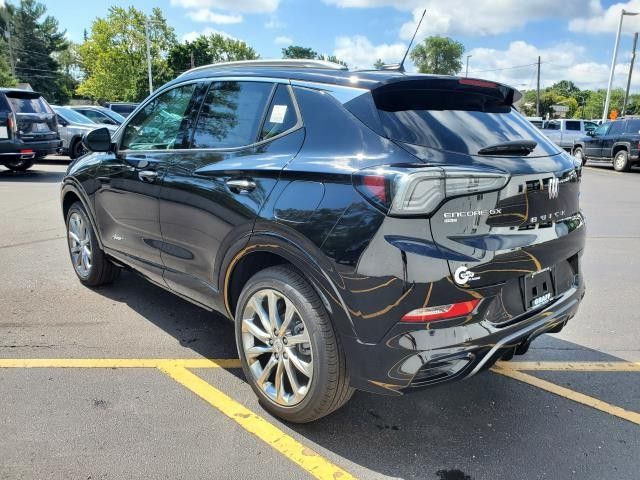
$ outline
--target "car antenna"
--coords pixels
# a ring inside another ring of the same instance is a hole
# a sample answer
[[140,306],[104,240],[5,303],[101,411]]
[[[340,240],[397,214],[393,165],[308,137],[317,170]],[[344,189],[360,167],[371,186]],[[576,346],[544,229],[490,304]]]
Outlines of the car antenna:
[[381,70],[395,70],[401,72],[405,71],[404,67],[404,63],[420,27],[426,13],[426,9],[424,9],[415,31],[400,63],[398,64],[383,65]]

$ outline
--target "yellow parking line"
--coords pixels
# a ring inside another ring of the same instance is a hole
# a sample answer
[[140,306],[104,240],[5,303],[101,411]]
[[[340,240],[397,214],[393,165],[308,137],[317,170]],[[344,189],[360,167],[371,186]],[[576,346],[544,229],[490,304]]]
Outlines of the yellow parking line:
[[511,368],[501,365],[497,365],[492,368],[494,372],[531,385],[554,394],[591,407],[631,422],[640,425],[640,413],[629,411],[603,401],[533,376]]
[[622,361],[610,362],[559,362],[553,361],[531,362],[525,362],[512,361],[508,362],[498,362],[497,366],[513,370],[526,371],[562,371],[595,372],[640,372],[640,362],[626,362]]
[[236,422],[247,431],[253,434],[318,479],[353,479],[354,477],[316,452],[310,449],[264,419],[231,398],[182,366],[168,362],[157,367],[173,379],[187,388],[224,414]]
[[194,359],[130,359],[126,358],[116,359],[106,359],[102,358],[90,359],[70,359],[66,358],[48,359],[0,359],[0,368],[157,368],[163,365],[170,364],[187,368],[241,368],[240,359],[208,359],[204,358]]

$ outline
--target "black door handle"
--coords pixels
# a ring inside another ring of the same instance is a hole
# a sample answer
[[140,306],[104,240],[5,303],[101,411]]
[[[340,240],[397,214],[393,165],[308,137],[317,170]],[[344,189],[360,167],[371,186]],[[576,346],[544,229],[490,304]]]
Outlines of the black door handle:
[[157,178],[159,174],[155,171],[151,170],[143,170],[138,172],[138,176],[141,181],[149,183],[153,183]]
[[230,179],[226,181],[227,186],[233,191],[240,193],[253,191],[257,185],[253,180],[244,178],[246,179]]

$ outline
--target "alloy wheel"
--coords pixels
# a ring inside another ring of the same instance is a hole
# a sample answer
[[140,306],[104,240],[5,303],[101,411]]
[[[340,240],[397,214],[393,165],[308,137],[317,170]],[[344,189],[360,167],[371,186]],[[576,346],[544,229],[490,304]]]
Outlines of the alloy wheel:
[[92,265],[92,259],[91,240],[89,228],[79,213],[73,212],[69,219],[68,230],[68,239],[72,262],[77,273],[82,277],[87,277],[90,273]]
[[618,170],[622,170],[624,167],[625,160],[623,154],[618,154],[614,159],[614,167]]
[[299,404],[305,397],[309,390],[313,376],[313,355],[309,335],[303,319],[291,301],[284,294],[272,289],[263,289],[253,294],[244,308],[242,319],[242,349],[254,381],[270,400],[281,406],[289,407]]

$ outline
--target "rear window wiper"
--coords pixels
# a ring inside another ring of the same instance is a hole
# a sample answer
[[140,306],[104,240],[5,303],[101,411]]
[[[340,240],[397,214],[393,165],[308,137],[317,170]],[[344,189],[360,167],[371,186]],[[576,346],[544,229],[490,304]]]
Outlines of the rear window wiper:
[[521,154],[526,155],[532,152],[537,145],[537,142],[530,140],[513,140],[515,141],[510,141],[499,143],[482,148],[477,153],[478,155],[503,154]]

